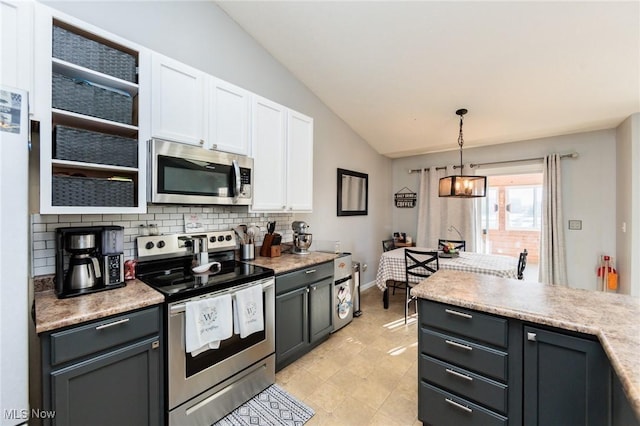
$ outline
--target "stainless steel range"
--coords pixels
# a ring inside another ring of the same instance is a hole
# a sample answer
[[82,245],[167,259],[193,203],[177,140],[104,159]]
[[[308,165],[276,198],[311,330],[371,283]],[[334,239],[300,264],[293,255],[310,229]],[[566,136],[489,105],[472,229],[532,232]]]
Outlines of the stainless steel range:
[[[273,270],[247,264],[235,260],[236,241],[232,232],[221,231],[195,235],[184,234],[138,237],[137,242],[138,251],[137,278],[164,294],[166,300],[164,308],[165,348],[166,415],[168,425],[210,425],[275,382],[275,299]],[[242,338],[237,334],[220,342],[218,349],[211,349],[194,356],[186,352],[185,325],[185,307],[188,302],[229,294],[233,296],[237,291],[255,285],[262,285],[264,329]],[[192,271],[195,265],[204,265],[205,273],[197,274]]]

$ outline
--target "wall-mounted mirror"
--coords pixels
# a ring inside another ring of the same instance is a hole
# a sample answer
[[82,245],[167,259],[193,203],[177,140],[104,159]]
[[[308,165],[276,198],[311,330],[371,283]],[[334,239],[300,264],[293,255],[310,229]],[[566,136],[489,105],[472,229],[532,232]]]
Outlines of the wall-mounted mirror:
[[337,216],[368,215],[368,174],[342,169],[337,169]]

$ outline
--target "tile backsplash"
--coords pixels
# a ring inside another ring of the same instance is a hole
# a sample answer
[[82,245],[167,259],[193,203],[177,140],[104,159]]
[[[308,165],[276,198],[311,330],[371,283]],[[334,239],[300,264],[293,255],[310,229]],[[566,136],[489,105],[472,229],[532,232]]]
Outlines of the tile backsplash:
[[285,213],[249,213],[247,206],[221,206],[201,207],[179,206],[148,206],[147,214],[116,214],[90,215],[78,214],[56,215],[45,215],[35,214],[31,215],[32,245],[32,276],[55,274],[55,229],[62,227],[116,225],[124,227],[124,254],[125,260],[136,257],[135,241],[140,232],[141,225],[156,224],[161,234],[175,234],[184,232],[184,215],[190,213],[198,213],[208,231],[228,230],[240,224],[253,225],[259,226],[262,231],[260,236],[256,240],[256,245],[261,245],[267,221],[277,221],[276,232],[283,236],[283,241],[291,241],[293,237],[291,226],[293,215]]

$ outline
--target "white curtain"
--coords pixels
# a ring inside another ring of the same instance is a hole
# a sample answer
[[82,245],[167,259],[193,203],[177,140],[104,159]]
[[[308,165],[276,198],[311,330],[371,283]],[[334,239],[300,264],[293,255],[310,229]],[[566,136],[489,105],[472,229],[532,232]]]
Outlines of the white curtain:
[[[437,170],[434,166],[429,170],[421,170],[420,187],[418,198],[418,226],[416,243],[417,247],[437,248],[438,239],[465,240],[467,250],[474,250],[476,238],[475,231],[475,202],[471,199],[439,198],[438,193],[439,179],[446,176],[460,173],[458,169],[448,165],[447,170],[443,169]],[[465,170],[470,170],[470,166],[465,166]],[[462,237],[457,234],[456,229],[461,233]]]
[[539,282],[567,286],[565,250],[565,244],[563,228],[560,155],[553,154],[545,157],[543,175],[542,225],[539,272]]
[[427,168],[420,171],[420,182],[418,196],[418,217],[416,241],[416,247],[429,247],[428,236],[428,226],[429,222],[427,219],[428,213],[428,208],[431,203],[430,200],[430,172]]

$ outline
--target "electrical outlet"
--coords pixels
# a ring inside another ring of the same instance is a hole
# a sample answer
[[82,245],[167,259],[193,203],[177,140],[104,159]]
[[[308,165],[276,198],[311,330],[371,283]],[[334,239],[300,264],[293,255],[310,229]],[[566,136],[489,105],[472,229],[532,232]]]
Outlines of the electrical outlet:
[[582,221],[580,220],[569,220],[568,225],[568,229],[571,230],[581,230],[582,228]]

